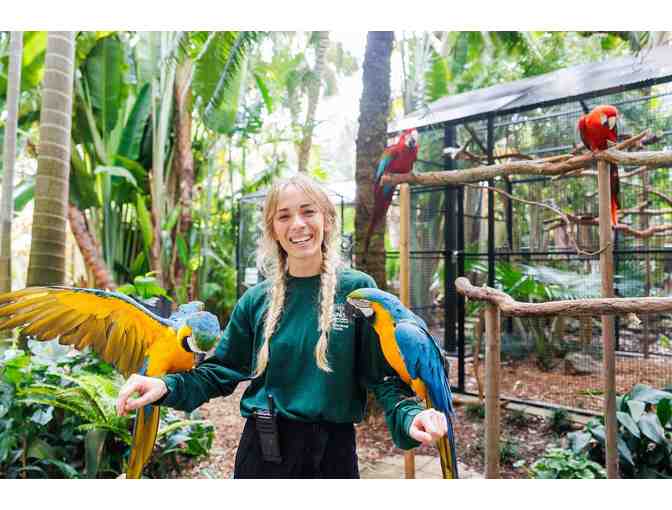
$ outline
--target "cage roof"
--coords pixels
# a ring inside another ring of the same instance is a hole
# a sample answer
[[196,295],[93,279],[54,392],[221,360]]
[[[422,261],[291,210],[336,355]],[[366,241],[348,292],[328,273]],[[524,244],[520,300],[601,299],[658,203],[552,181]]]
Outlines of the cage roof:
[[662,46],[649,50],[645,50],[638,56],[631,56],[605,60],[570,67],[533,77],[454,95],[444,97],[431,103],[389,126],[388,132],[394,133],[404,129],[426,127],[442,123],[479,120],[486,117],[490,114],[501,115],[543,106],[547,106],[600,96],[634,88],[672,81],[672,46]]

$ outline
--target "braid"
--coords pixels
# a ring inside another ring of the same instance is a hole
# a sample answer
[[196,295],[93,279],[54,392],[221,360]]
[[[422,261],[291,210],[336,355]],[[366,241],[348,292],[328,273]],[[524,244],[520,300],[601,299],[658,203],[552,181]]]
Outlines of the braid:
[[337,280],[336,269],[338,261],[338,256],[333,255],[335,250],[327,244],[323,258],[322,271],[320,281],[320,300],[319,327],[320,335],[315,350],[316,362],[319,368],[327,372],[332,372],[327,360],[328,339],[332,324],[334,308],[334,300]]
[[269,287],[269,305],[265,319],[263,338],[263,342],[258,354],[254,377],[260,376],[264,371],[268,363],[270,348],[270,340],[282,314],[286,291],[286,281],[284,269],[284,259],[280,251],[281,250],[277,250],[279,263],[274,268]]

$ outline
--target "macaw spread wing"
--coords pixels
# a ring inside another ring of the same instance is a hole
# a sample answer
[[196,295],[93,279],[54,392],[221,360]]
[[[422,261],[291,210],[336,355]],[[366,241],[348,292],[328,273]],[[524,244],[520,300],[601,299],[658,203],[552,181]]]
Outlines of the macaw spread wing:
[[91,289],[77,289],[62,287],[31,287],[23,290],[0,295],[0,330],[23,327],[23,333],[42,341],[58,338],[60,344],[73,346],[80,351],[89,346],[107,362],[112,363],[125,377],[141,369],[148,348],[154,341],[164,335],[170,323],[161,319],[123,296],[108,292]]

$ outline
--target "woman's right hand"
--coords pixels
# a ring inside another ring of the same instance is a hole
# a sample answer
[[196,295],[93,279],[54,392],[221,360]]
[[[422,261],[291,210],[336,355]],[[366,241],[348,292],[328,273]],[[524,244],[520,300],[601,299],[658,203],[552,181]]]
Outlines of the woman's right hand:
[[[116,408],[118,416],[124,416],[130,411],[134,410],[156,401],[166,394],[168,390],[164,381],[158,378],[142,376],[137,374],[132,374],[128,379],[120,391],[116,403]],[[129,398],[136,392],[140,395],[138,398]]]

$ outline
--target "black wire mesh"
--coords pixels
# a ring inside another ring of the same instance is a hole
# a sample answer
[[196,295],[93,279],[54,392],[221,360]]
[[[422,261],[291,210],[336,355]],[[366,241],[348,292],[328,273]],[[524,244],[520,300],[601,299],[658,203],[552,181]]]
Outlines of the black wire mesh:
[[[473,366],[476,339],[480,327],[479,308],[474,302],[464,306],[454,295],[452,272],[467,275],[476,286],[490,282],[522,301],[542,301],[601,296],[599,256],[576,252],[574,243],[584,252],[594,253],[599,250],[597,177],[595,169],[562,178],[520,176],[460,187],[457,206],[451,200],[454,187],[412,187],[411,246],[411,292],[413,309],[427,321],[436,337],[456,360],[450,383],[468,392],[478,392]],[[601,326],[599,318],[503,319],[502,386],[504,397],[600,413],[603,392]],[[421,153],[415,171],[459,170],[519,158],[539,158],[568,153],[581,145],[576,126],[583,107],[576,101],[476,121],[437,126],[420,132]],[[615,291],[621,297],[667,296],[672,294],[672,243],[667,225],[672,225],[672,182],[668,168],[645,171],[632,167],[620,168],[620,222],[631,231],[618,230],[615,236]],[[667,332],[672,324],[670,313],[651,316],[617,318],[616,391],[623,394],[638,382],[661,388],[672,385],[672,346]],[[672,83],[663,84],[584,99],[589,110],[599,104],[615,104],[621,112],[620,135],[629,137],[649,128],[658,138],[646,150],[672,149]],[[511,194],[514,198],[549,205],[566,213],[572,220],[568,226],[554,211],[495,194],[491,208],[486,183]],[[659,230],[652,238],[634,235],[632,231]],[[444,160],[443,149],[450,146],[456,159]],[[391,280],[398,278],[395,272],[388,274]]]

